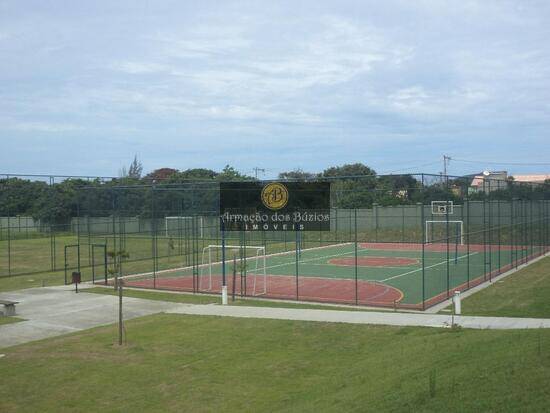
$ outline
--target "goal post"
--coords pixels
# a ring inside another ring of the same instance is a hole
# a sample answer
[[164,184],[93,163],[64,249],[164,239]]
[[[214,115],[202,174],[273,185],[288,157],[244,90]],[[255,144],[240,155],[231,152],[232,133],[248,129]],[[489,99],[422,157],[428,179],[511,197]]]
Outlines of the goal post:
[[203,238],[204,227],[203,220],[203,216],[166,216],[165,219],[165,237],[176,237],[183,232],[186,236],[192,230],[194,222],[198,223],[197,224],[197,233],[199,238]]
[[425,220],[425,243],[433,243],[437,241],[447,240],[447,234],[450,239],[456,239],[460,245],[464,245],[464,222],[461,220]]
[[208,245],[202,249],[202,261],[200,266],[199,283],[199,290],[204,291],[212,291],[215,284],[216,279],[221,276],[223,262],[217,257],[221,256],[221,250],[225,247],[226,255],[226,265],[231,265],[232,257],[237,257],[246,276],[252,278],[252,295],[254,296],[266,294],[267,290],[266,255],[265,250],[265,246],[253,246],[223,245]]

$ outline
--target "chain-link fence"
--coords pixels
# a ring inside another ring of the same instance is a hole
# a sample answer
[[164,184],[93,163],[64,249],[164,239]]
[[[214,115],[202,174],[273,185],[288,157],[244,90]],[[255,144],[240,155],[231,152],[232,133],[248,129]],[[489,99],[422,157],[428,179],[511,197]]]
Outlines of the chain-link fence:
[[252,296],[350,304],[423,309],[449,297],[457,290],[467,289],[547,252],[550,244],[550,184],[524,184],[480,178],[448,177],[422,174],[398,176],[331,177],[331,231],[227,231],[222,235],[219,222],[219,182],[140,183],[84,178],[54,180],[8,176],[0,181],[0,277],[24,274],[80,270],[84,281],[111,283],[114,276],[124,276],[128,286],[219,294],[224,277],[231,295]]

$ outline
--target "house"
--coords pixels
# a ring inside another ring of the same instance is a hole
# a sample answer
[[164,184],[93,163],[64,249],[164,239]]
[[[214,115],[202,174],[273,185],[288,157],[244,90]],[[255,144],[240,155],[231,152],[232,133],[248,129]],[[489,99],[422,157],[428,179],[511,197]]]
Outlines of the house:
[[509,179],[507,171],[486,171],[475,175],[473,178],[469,188],[469,193],[475,193],[482,192],[487,193],[498,190],[504,189],[507,187],[507,183]]
[[540,183],[544,183],[546,180],[550,180],[550,174],[527,174],[523,175],[513,175],[512,177],[515,183],[516,182]]

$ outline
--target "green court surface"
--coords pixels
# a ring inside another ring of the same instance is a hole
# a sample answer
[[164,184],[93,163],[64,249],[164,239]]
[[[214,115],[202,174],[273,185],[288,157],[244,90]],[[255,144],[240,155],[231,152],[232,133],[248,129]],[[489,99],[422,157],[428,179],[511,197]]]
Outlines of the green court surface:
[[[262,255],[252,249],[247,250],[246,265],[241,264],[240,251],[235,248],[226,248],[226,277],[230,292],[233,287],[233,256],[236,255],[235,286],[237,293],[246,288],[247,295],[264,295],[268,297],[380,305],[422,308],[423,303],[427,306],[451,296],[455,289],[465,289],[493,276],[510,267],[510,263],[542,252],[541,248],[527,249],[473,245],[469,246],[450,244],[427,244],[422,252],[422,244],[376,243],[359,244],[344,243],[302,249],[298,256],[295,251]],[[144,274],[140,277],[128,277],[129,284],[138,287],[184,290],[193,288],[200,291],[220,292],[221,288],[222,265],[220,254],[218,250],[216,256],[208,258],[203,254],[201,265],[194,269],[190,267]],[[248,286],[243,288],[243,275],[247,278]],[[193,271],[197,275],[193,282]]]

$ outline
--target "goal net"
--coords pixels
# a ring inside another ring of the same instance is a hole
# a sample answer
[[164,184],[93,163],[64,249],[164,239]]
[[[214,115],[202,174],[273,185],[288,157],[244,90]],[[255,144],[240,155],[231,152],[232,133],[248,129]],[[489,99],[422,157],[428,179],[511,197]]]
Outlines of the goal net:
[[450,243],[457,243],[464,246],[464,224],[462,220],[427,220],[425,223],[425,243],[446,243],[448,239]]
[[[225,245],[226,278],[228,285],[233,282],[233,271],[235,270],[241,283],[238,290],[244,292],[248,295],[251,289],[253,296],[265,294],[267,290],[266,255],[264,246],[239,246]],[[203,291],[221,290],[222,268],[222,245],[209,245],[203,248],[202,255],[202,262],[200,266],[199,281],[199,289]],[[236,269],[232,268],[236,262]]]
[[166,216],[165,219],[165,235],[168,239],[169,237],[188,238],[192,234],[194,230],[193,226],[196,225],[196,233],[198,238],[203,238],[203,232],[204,228],[202,216]]

